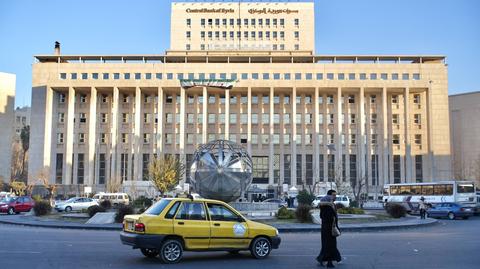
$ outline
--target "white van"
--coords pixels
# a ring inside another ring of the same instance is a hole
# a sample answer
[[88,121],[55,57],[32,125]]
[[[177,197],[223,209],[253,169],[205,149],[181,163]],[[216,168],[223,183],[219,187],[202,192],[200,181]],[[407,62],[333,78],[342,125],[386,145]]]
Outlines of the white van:
[[126,193],[106,193],[100,192],[102,193],[94,194],[93,199],[99,203],[105,200],[109,200],[113,206],[116,206],[120,204],[129,205],[130,202],[129,197]]
[[[350,198],[346,195],[337,195],[334,203],[337,204],[341,204],[345,207],[350,207]],[[319,206],[321,198],[322,198],[326,195],[318,195],[312,203],[312,207],[317,208]]]

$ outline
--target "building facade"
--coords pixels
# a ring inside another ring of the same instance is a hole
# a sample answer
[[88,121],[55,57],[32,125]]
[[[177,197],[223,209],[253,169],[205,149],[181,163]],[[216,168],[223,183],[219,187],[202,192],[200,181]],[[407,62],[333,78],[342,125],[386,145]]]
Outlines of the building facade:
[[477,116],[480,111],[480,92],[473,92],[469,93],[459,94],[449,96],[450,114],[450,126],[453,175],[455,179],[461,179],[476,180],[479,185],[480,173],[480,140],[477,138],[480,137],[480,121]]
[[14,111],[16,80],[16,76],[12,74],[0,72],[0,127],[1,125],[0,134],[1,139],[0,144],[0,182],[9,183],[11,178],[11,173],[12,143],[14,116]]
[[22,129],[25,127],[30,125],[30,107],[25,106],[27,107],[19,107],[15,109],[14,114],[14,119],[15,117],[13,131],[14,129],[13,140],[15,142],[21,142],[21,137],[20,139]]
[[[317,182],[348,181],[366,181],[369,194],[380,193],[384,183],[442,180],[451,178],[447,86],[447,70],[444,56],[400,56],[352,55],[326,56],[313,54],[313,3],[223,3],[172,3],[172,48],[163,55],[108,56],[104,55],[38,55],[33,66],[31,153],[29,174],[44,167],[50,171],[51,182],[68,186],[89,185],[100,190],[111,178],[118,178],[125,182],[144,182],[149,161],[160,154],[175,154],[188,165],[198,145],[216,139],[228,139],[243,145],[253,158],[255,186],[278,194],[284,184],[302,189]],[[228,40],[233,31],[232,43],[239,42],[239,46],[223,47],[224,31]],[[216,87],[216,83],[234,83],[231,89]],[[182,81],[196,87],[181,87]]]

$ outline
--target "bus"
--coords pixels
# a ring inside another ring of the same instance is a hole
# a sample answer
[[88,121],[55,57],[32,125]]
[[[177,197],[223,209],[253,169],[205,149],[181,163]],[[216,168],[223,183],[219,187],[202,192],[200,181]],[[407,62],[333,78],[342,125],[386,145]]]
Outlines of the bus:
[[413,211],[412,204],[417,204],[423,196],[426,204],[435,204],[445,202],[453,202],[468,206],[475,207],[476,205],[476,195],[474,182],[470,181],[438,181],[440,182],[418,183],[410,183],[388,184],[384,185],[384,196],[383,198],[385,203],[400,203],[408,205],[407,210],[410,208]]

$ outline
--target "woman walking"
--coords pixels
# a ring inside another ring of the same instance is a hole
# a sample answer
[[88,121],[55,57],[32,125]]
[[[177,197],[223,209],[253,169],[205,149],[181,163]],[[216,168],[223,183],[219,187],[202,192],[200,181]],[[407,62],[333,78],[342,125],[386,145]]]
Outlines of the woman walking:
[[340,231],[338,225],[338,218],[334,202],[336,198],[336,190],[329,190],[326,196],[321,199],[320,204],[320,216],[322,220],[321,229],[321,237],[322,247],[320,253],[317,257],[317,261],[323,266],[323,262],[327,262],[327,267],[334,267],[332,261],[341,262],[341,256],[337,248],[337,242],[336,237],[340,235]]

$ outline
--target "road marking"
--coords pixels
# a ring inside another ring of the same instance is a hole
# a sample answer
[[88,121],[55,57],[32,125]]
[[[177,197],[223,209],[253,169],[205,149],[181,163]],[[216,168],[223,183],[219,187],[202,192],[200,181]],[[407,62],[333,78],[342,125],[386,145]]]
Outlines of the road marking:
[[11,254],[39,254],[42,252],[32,251],[6,251],[0,250],[0,253]]

